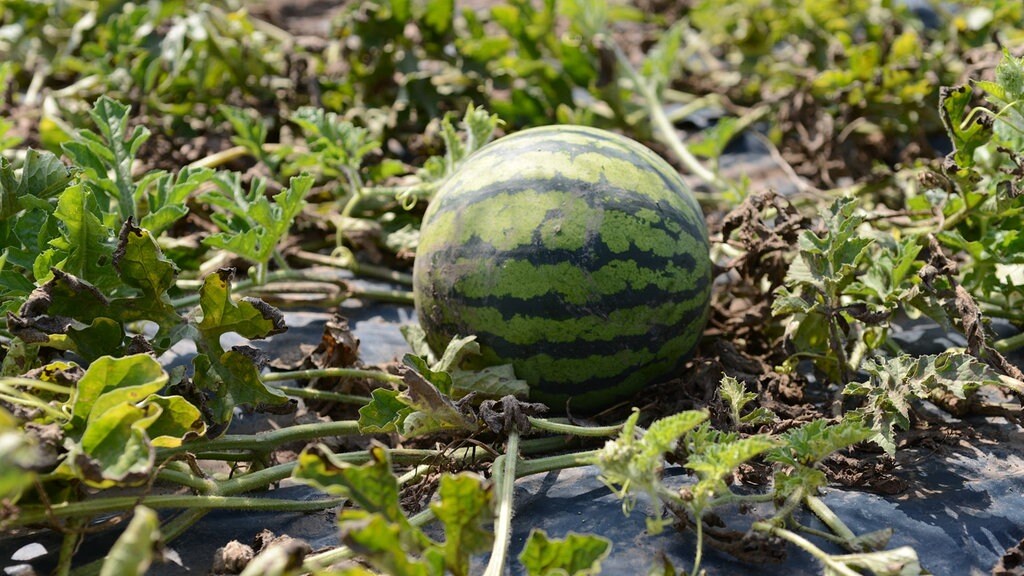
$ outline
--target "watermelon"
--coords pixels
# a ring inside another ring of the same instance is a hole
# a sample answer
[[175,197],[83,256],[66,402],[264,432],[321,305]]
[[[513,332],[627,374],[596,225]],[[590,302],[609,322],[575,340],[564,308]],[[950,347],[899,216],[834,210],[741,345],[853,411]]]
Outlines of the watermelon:
[[477,335],[486,363],[511,363],[518,377],[530,383],[532,399],[556,407],[590,412],[624,399],[647,385],[674,377],[698,341],[708,316],[711,278],[708,237],[702,212],[687,186],[669,164],[643,145],[615,133],[587,127],[559,125],[524,130],[500,139],[477,151],[443,184],[425,213],[413,274],[415,307],[431,348],[441,352],[453,336]]

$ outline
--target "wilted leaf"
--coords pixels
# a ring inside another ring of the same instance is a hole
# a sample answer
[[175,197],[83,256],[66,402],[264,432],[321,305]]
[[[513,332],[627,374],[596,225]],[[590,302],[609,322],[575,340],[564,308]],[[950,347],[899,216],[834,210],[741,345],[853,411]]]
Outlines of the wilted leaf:
[[286,328],[283,317],[279,310],[259,300],[245,297],[236,303],[231,295],[231,282],[234,276],[234,269],[221,269],[216,273],[207,276],[200,290],[200,306],[203,313],[203,317],[197,328],[208,342],[218,346],[220,336],[226,333],[233,332],[250,339],[261,338],[283,332]]

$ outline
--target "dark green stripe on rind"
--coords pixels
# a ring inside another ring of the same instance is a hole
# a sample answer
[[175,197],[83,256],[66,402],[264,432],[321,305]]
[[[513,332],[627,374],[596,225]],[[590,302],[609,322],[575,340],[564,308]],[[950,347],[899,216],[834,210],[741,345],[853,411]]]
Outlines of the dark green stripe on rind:
[[[577,151],[552,146],[552,150],[528,150],[504,156],[498,154],[475,156],[464,168],[478,175],[471,177],[461,171],[446,184],[443,190],[431,204],[424,221],[430,223],[438,212],[461,210],[495,194],[523,193],[531,190],[575,192],[577,198],[612,202],[624,195],[630,198],[641,199],[651,207],[658,207],[662,212],[671,210],[677,212],[681,220],[688,223],[688,229],[706,238],[706,230],[701,213],[681,181],[667,181],[659,171],[653,170],[633,154],[616,158],[581,145]],[[550,208],[557,199],[536,198],[538,202],[547,202]]]
[[557,127],[524,131],[494,142],[477,153],[447,182],[428,208],[414,271],[417,310],[435,348],[441,349],[451,336],[475,334],[491,360],[513,361],[517,374],[532,384],[534,397],[556,406],[572,395],[574,409],[596,408],[632,393],[647,383],[672,376],[698,341],[707,317],[711,275],[706,228],[699,207],[674,169],[642,145],[610,133],[575,127]]
[[[461,322],[436,325],[441,332],[452,334],[470,333],[468,328],[476,328],[475,334],[493,350],[498,357],[515,359],[518,367],[528,367],[537,364],[550,364],[552,359],[591,360],[582,363],[570,373],[562,374],[552,371],[542,379],[572,383],[586,382],[596,377],[616,377],[631,366],[651,360],[652,350],[683,335],[700,334],[706,309],[700,300],[689,302],[675,302],[623,310],[604,320],[596,316],[562,321],[516,315],[506,318],[494,309],[464,308]],[[623,362],[603,367],[601,357],[616,357]],[[630,362],[626,362],[623,353],[632,354]]]
[[559,175],[542,179],[520,178],[513,181],[482,184],[473,190],[460,192],[455,197],[443,196],[427,216],[424,225],[431,232],[422,240],[421,247],[431,251],[438,241],[462,244],[478,236],[503,251],[522,245],[532,245],[530,249],[580,249],[584,243],[583,237],[599,233],[609,248],[622,253],[627,247],[627,238],[642,249],[664,255],[685,252],[706,252],[708,248],[706,229],[702,217],[692,215],[685,206],[661,203],[641,193],[621,189],[604,182],[589,183]]

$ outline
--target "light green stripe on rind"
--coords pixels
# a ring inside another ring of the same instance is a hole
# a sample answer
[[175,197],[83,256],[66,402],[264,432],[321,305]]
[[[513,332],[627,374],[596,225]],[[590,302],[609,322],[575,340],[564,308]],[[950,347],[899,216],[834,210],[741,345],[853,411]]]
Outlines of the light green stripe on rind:
[[620,293],[628,289],[637,291],[654,286],[666,292],[678,292],[692,288],[705,279],[708,272],[706,259],[694,258],[698,266],[686,268],[669,263],[658,269],[643,267],[633,260],[612,261],[591,272],[568,262],[536,265],[522,260],[508,260],[496,266],[491,262],[472,258],[460,258],[445,273],[453,276],[455,292],[469,298],[510,297],[526,300],[554,292],[561,296],[566,304],[581,306],[605,296]]
[[[513,193],[496,194],[459,210],[436,213],[430,221],[431,238],[446,239],[450,242],[464,244],[475,236],[485,237],[486,241],[497,249],[503,251],[531,243],[535,230],[540,229],[546,247],[557,249],[579,250],[586,240],[588,228],[596,232],[601,220],[601,211],[591,208],[584,199],[572,191],[543,191],[526,190]],[[558,211],[562,216],[555,221],[548,218],[550,211]],[[451,228],[455,231],[454,235],[440,232]],[[420,248],[425,252],[433,247],[429,244]],[[562,225],[555,229],[556,222]]]
[[[544,248],[579,250],[594,233],[614,252],[623,253],[633,246],[661,257],[707,250],[703,241],[683,232],[676,222],[665,221],[654,209],[642,209],[631,215],[617,210],[593,208],[573,191],[539,191],[526,190],[512,193],[499,193],[460,209],[435,213],[429,224],[432,230],[420,248],[423,253],[431,251],[440,240],[462,244],[469,242],[475,235],[501,252],[533,243],[535,230],[539,230]],[[455,235],[436,232],[451,229]]]
[[516,144],[527,149],[531,143],[541,139],[549,142],[556,141],[568,144],[589,146],[597,150],[611,150],[635,154],[643,161],[658,172],[665,180],[672,182],[681,193],[682,199],[695,215],[702,215],[700,207],[677,171],[664,159],[645,146],[627,137],[601,130],[583,126],[548,126],[516,132],[497,141],[477,152],[471,160],[485,157],[493,152],[498,162],[510,160],[510,152]]
[[[552,179],[560,176],[572,180],[593,184],[604,182],[608,185],[644,196],[655,202],[663,203],[680,208],[685,217],[694,225],[703,230],[705,226],[701,212],[680,180],[680,189],[667,188],[659,170],[644,169],[626,161],[608,157],[600,152],[600,146],[596,146],[595,151],[555,158],[557,154],[549,151],[526,151],[513,155],[506,154],[503,150],[496,150],[494,154],[475,156],[444,186],[445,194],[455,196],[466,194],[490,185],[510,181],[521,181],[525,179]],[[426,219],[431,219],[432,213],[428,212]],[[671,180],[678,180],[678,173]]]
[[[667,365],[662,369],[662,373],[676,363],[691,350],[701,335],[701,330],[687,330],[677,337],[666,342],[655,352],[648,349],[632,350],[623,350],[613,355],[596,355],[579,358],[555,358],[546,354],[541,354],[527,358],[515,360],[514,365],[517,376],[529,382],[545,381],[559,384],[546,386],[550,390],[556,386],[563,387],[567,384],[582,385],[595,379],[604,379],[622,376],[637,367],[664,360]],[[694,326],[704,326],[707,312]],[[643,371],[654,373],[649,368]]]
[[519,315],[506,319],[500,310],[488,307],[468,308],[460,311],[460,319],[465,325],[478,327],[477,335],[485,342],[489,334],[495,334],[512,344],[529,345],[541,342],[548,342],[553,344],[579,341],[594,342],[608,342],[618,338],[642,335],[647,333],[657,326],[675,326],[692,310],[704,306],[704,294],[683,302],[669,302],[656,306],[645,305],[616,310],[603,317],[589,316],[560,320]]

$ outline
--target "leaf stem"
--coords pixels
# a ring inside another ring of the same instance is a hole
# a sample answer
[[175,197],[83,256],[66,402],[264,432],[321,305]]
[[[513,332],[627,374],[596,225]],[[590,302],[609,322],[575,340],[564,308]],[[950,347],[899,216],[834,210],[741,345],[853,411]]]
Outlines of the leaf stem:
[[1005,353],[1024,347],[1024,332],[993,342],[992,347],[1000,353]]
[[835,561],[831,556],[806,539],[791,531],[771,524],[766,522],[754,522],[751,527],[755,530],[779,537],[796,545],[824,564],[828,568],[836,574],[840,576],[860,576],[859,573],[853,570],[843,563]]
[[336,402],[361,406],[367,404],[371,399],[368,397],[315,389],[310,387],[300,388],[273,383],[270,385],[279,390],[290,397],[331,402]]
[[349,270],[354,274],[396,282],[406,285],[411,286],[413,281],[411,274],[399,272],[388,268],[359,262],[353,258],[342,258],[301,250],[297,250],[289,253],[289,255],[305,262]]
[[533,417],[529,417],[529,421],[532,427],[544,431],[563,434],[568,434],[576,436],[597,437],[613,436],[621,430],[623,424],[597,427],[579,426],[548,419]]
[[816,496],[808,494],[805,498],[805,502],[809,509],[837,536],[844,542],[842,546],[852,552],[858,552],[854,548],[853,543],[857,537],[850,528],[845,525],[842,521],[821,499]]
[[[402,303],[413,303],[412,293],[394,290],[377,290],[354,287],[340,278],[304,270],[289,269],[287,270],[278,270],[266,274],[265,283],[295,280],[321,282],[339,285],[344,291],[343,299],[356,298]],[[171,305],[176,308],[184,308],[194,306],[199,303],[200,294],[196,292],[171,301]],[[233,284],[232,290],[236,292],[244,292],[260,285],[250,278],[238,281]],[[193,282],[180,282],[179,287],[186,289],[195,287]]]
[[518,457],[519,433],[514,429],[509,433],[506,445],[506,452],[495,460],[494,467],[496,474],[495,482],[498,486],[496,507],[495,538],[490,559],[483,576],[500,576],[504,573],[507,555],[511,539],[511,521],[513,513],[514,487]]
[[38,380],[30,378],[16,377],[5,377],[0,379],[0,386],[5,384],[10,386],[30,388],[66,395],[72,395],[73,388],[55,383]]
[[[286,380],[306,380],[314,378],[363,378],[396,384],[404,382],[401,377],[381,371],[350,368],[327,368],[323,369],[314,369],[278,372],[270,372],[262,376],[263,382],[278,382]],[[370,398],[357,396],[362,403],[370,402]]]
[[612,42],[612,47],[618,63],[630,78],[635,89],[643,100],[655,130],[655,135],[660,135],[660,139],[673,153],[680,162],[693,174],[714,188],[720,190],[725,190],[729,188],[727,183],[700,163],[686,147],[679,137],[674,126],[669,119],[662,104],[647,80],[642,77],[616,42]]
[[225,435],[215,439],[188,442],[176,447],[159,449],[156,457],[160,460],[186,452],[194,452],[226,450],[248,450],[258,452],[266,452],[284,444],[332,436],[359,434],[357,421],[348,420],[336,422],[303,424],[277,430],[261,432],[250,435]]
[[101,514],[131,510],[135,505],[143,503],[153,509],[176,508],[203,509],[236,509],[250,511],[305,511],[320,510],[342,504],[345,498],[333,498],[310,501],[298,501],[278,499],[231,496],[203,495],[156,495],[147,497],[129,496],[105,498],[76,502],[52,504],[48,510],[41,506],[23,506],[19,517],[11,523],[17,525],[25,525],[38,524],[52,518],[89,517]]
[[[585,466],[591,464],[599,451],[591,450],[524,460],[518,462],[516,470],[516,477],[520,478],[540,473],[575,467]],[[497,467],[497,458],[495,463]]]

